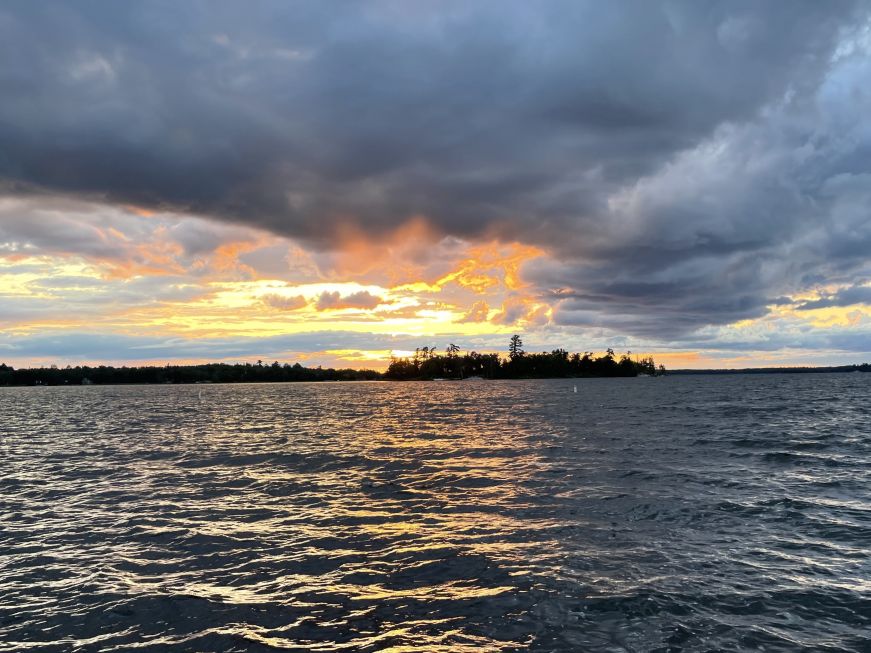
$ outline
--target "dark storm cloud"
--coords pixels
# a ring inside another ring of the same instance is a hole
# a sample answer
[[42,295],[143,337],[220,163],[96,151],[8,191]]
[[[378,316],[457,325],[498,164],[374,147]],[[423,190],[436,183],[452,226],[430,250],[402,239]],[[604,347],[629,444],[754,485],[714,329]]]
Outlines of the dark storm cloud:
[[169,204],[231,219],[251,221],[290,235],[318,233],[340,219],[355,218],[372,229],[388,227],[420,213],[450,232],[477,233],[492,224],[523,233],[553,226],[560,229],[598,209],[595,186],[633,179],[683,147],[689,147],[723,121],[745,120],[796,81],[797,71],[812,81],[830,50],[839,25],[851,16],[849,3],[673,3],[586,4],[379,3],[333,7],[323,3],[17,2],[0,7],[2,112],[0,172],[4,177],[52,189],[91,192],[139,204]]
[[375,234],[422,214],[440,231],[462,236],[496,235],[544,245],[555,257],[528,273],[544,295],[556,287],[565,291],[556,319],[563,324],[591,324],[661,338],[761,314],[779,297],[815,284],[862,282],[871,241],[869,189],[871,138],[863,127],[870,109],[866,12],[853,2],[405,3],[350,4],[262,2],[22,3],[0,4],[0,173],[8,190],[92,195],[148,207],[165,207],[258,226],[328,247],[335,226],[350,221]]

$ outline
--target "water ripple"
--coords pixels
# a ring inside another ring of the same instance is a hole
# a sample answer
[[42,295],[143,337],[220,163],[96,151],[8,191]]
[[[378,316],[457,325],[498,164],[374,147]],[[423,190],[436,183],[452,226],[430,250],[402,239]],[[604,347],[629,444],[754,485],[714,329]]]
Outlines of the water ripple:
[[870,650],[871,646],[871,470],[871,431],[867,424],[871,393],[868,375],[778,376],[762,377],[679,377],[577,381],[390,384],[386,383],[45,388],[0,388],[0,651],[558,651]]

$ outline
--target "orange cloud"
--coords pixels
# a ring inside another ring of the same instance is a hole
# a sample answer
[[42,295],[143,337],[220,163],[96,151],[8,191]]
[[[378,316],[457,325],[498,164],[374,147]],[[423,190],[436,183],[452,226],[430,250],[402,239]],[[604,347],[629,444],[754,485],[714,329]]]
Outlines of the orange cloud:
[[473,303],[466,315],[459,321],[464,323],[471,322],[486,322],[489,314],[489,307],[486,301],[481,300]]
[[452,272],[439,279],[436,283],[441,286],[454,282],[479,294],[483,294],[500,285],[510,290],[518,290],[527,285],[520,279],[520,267],[530,260],[542,256],[546,253],[539,248],[514,242],[508,243],[491,242],[469,248],[466,258],[461,261]]
[[110,279],[127,279],[137,276],[158,276],[180,274],[186,273],[186,268],[177,261],[183,252],[181,245],[171,241],[159,240],[152,242],[128,247],[127,259],[115,258],[111,259],[97,258],[97,262],[102,263],[106,270],[106,277]]
[[251,241],[241,241],[225,243],[217,247],[211,257],[211,267],[216,271],[232,271],[236,270],[241,271],[253,278],[256,278],[257,274],[254,268],[239,261],[239,255],[254,251],[271,243],[272,239],[265,237]]
[[[376,275],[386,275],[387,282],[392,285],[413,282],[421,279],[427,266],[434,261],[434,244],[438,242],[440,236],[423,217],[417,216],[387,234],[374,238],[357,226],[349,223],[341,226],[338,231],[336,252],[332,258],[332,272],[339,277]],[[389,260],[389,267],[383,264]]]
[[134,214],[140,217],[151,217],[155,215],[155,211],[134,205],[130,205],[128,204],[121,207],[129,212]]
[[545,325],[550,321],[552,310],[550,306],[538,302],[528,297],[516,296],[506,300],[497,314],[493,316],[491,323],[507,326],[522,323],[528,327]]

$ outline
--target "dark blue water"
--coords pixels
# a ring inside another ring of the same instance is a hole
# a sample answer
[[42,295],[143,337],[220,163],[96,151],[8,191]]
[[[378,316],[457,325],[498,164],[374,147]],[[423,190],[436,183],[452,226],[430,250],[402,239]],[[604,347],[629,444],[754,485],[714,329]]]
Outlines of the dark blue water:
[[724,651],[871,651],[871,374],[692,377],[613,380],[40,388],[0,389],[0,651]]

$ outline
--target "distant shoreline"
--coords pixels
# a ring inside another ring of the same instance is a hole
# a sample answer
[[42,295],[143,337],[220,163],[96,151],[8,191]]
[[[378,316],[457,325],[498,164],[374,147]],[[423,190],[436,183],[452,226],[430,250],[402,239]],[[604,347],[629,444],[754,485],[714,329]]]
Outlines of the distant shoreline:
[[[100,379],[92,380],[88,377],[58,378],[58,372],[72,372],[78,370],[96,370],[100,368],[73,368],[60,370],[56,368],[23,368],[15,371],[22,373],[19,380],[11,382],[8,378],[0,380],[0,387],[70,387],[94,385],[107,386],[206,385],[254,384],[263,383],[318,383],[375,382],[394,383],[439,382],[518,381],[549,380],[574,380],[616,378],[635,378],[639,377],[587,376],[564,376],[497,378],[470,377],[465,379],[453,378],[424,378],[402,379],[389,378],[382,373],[371,370],[310,370],[323,375],[318,377],[285,379],[255,378],[212,380],[177,378],[171,380],[115,379]],[[871,363],[858,365],[807,367],[721,369],[685,369],[669,370],[665,376],[716,376],[739,375],[863,373],[871,373]],[[163,371],[167,369],[180,369],[174,366],[160,367],[155,366],[135,368],[110,368],[114,371]]]
[[847,373],[856,372],[867,373],[871,372],[871,363],[837,366],[797,367],[776,367],[721,369],[678,369],[668,370],[667,375],[706,375],[757,374],[813,374],[836,373]]

